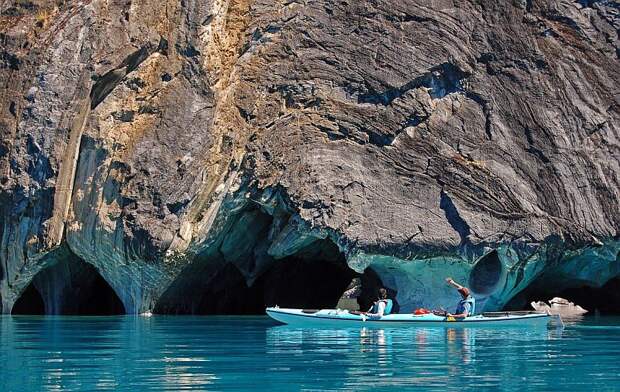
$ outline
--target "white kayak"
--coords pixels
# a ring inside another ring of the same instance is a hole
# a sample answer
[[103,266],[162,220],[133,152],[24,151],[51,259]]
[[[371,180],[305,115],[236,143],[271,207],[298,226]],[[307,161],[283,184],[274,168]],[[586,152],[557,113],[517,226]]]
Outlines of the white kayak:
[[409,314],[392,314],[380,317],[371,317],[364,315],[350,313],[346,310],[334,309],[311,310],[270,307],[265,310],[270,317],[282,323],[298,327],[323,327],[327,328],[374,327],[388,328],[397,327],[447,327],[451,328],[458,327],[535,327],[546,326],[552,317],[548,314],[532,312],[498,312],[486,313],[460,319],[449,318],[432,314],[419,315]]

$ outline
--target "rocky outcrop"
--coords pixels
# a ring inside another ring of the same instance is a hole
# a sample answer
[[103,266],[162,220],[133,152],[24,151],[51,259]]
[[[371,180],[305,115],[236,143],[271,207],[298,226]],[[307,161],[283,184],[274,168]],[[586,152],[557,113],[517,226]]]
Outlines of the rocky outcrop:
[[618,8],[613,2],[553,0],[489,4],[472,1],[296,1],[277,3],[257,0],[74,2],[15,1],[0,8],[0,108],[0,292],[4,313],[10,312],[23,293],[37,291],[48,313],[71,308],[60,299],[84,269],[91,282],[107,283],[128,312],[253,312],[267,304],[333,307],[353,276],[390,288],[404,312],[418,306],[449,306],[456,297],[442,282],[445,275],[469,284],[484,310],[500,309],[533,284],[553,290],[601,286],[619,275],[620,228],[618,58]]

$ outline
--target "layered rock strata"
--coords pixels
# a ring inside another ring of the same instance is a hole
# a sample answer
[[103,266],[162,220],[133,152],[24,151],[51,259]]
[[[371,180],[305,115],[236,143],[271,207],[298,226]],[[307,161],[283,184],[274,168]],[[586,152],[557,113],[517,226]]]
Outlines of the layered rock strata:
[[19,0],[0,6],[0,244],[2,312],[9,314],[22,294],[38,292],[46,312],[81,312],[64,300],[78,278],[107,284],[127,312],[255,312],[268,303],[295,306],[334,306],[352,277],[387,286],[405,312],[419,306],[449,306],[457,297],[442,282],[447,274],[471,286],[483,311],[502,308],[533,284],[557,291],[583,286],[600,287],[620,274],[620,196],[618,7],[614,2],[552,0],[499,3],[471,1],[264,1],[260,0],[65,2]]

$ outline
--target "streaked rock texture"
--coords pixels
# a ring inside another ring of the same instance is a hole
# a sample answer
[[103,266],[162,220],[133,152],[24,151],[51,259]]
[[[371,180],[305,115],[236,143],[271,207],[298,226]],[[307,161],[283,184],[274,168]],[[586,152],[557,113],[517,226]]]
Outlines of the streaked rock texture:
[[[357,1],[167,0],[54,2],[17,0],[1,5],[0,28],[0,244],[2,310],[7,314],[32,282],[51,313],[67,306],[59,296],[79,274],[78,263],[89,263],[114,291],[127,312],[193,312],[258,311],[266,304],[332,307],[355,273],[370,274],[392,290],[404,311],[417,306],[449,306],[456,297],[442,282],[447,274],[470,285],[480,301],[479,310],[501,308],[532,284],[547,286],[550,292],[580,286],[600,287],[620,273],[619,8],[612,1]],[[43,289],[37,274],[60,287]]]

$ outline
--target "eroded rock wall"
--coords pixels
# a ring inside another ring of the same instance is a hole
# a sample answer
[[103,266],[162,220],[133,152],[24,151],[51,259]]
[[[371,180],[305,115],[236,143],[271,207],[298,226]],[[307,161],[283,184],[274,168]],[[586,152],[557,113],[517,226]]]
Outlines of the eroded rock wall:
[[117,294],[129,314],[161,308],[192,308],[202,300],[181,300],[184,285],[217,292],[217,278],[232,265],[249,287],[267,275],[280,262],[311,259],[351,269],[343,278],[370,267],[395,294],[403,311],[418,306],[446,306],[455,299],[442,283],[447,274],[472,286],[484,310],[499,309],[535,280],[557,278],[562,288],[578,280],[599,286],[618,275],[620,212],[618,111],[618,7],[611,1],[558,1],[493,3],[472,1],[348,1],[276,2],[256,0],[82,2],[17,1],[1,5],[0,111],[1,297],[5,314],[38,273],[59,262],[61,249],[68,248],[78,259],[93,266]]

